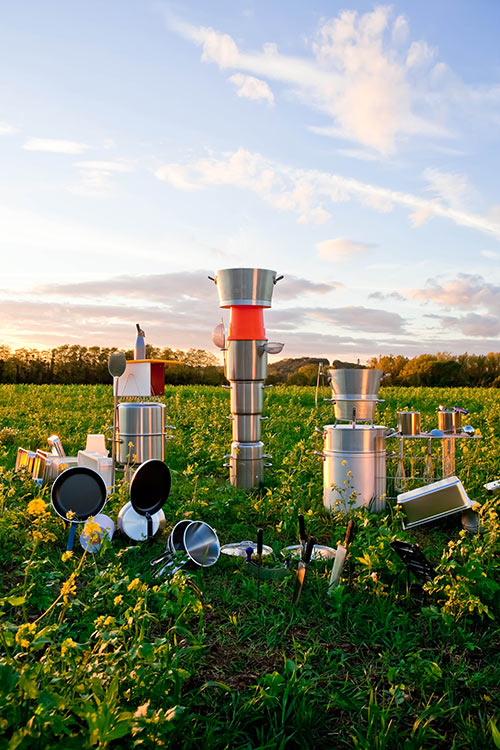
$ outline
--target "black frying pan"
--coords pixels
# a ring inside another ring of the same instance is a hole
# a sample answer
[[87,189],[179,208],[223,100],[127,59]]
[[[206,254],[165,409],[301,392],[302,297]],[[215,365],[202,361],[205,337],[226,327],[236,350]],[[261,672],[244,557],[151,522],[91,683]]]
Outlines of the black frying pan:
[[168,498],[171,487],[171,477],[170,470],[164,462],[158,459],[150,459],[141,464],[133,474],[130,485],[130,498],[132,506],[137,513],[146,517],[148,524],[148,537],[152,535],[152,525],[151,516],[160,510]]
[[85,467],[73,467],[64,471],[56,478],[51,490],[51,502],[57,514],[68,522],[67,514],[70,510],[74,515],[71,522],[67,546],[67,551],[71,551],[73,547],[77,524],[85,521],[90,517],[98,514],[104,506],[106,499],[106,486],[102,477],[92,469]]

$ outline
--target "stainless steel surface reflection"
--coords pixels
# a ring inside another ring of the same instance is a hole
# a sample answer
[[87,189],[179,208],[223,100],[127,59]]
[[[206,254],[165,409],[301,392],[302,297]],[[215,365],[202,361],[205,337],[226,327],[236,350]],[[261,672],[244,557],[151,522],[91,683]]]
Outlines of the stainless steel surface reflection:
[[268,269],[252,268],[231,268],[217,271],[215,281],[219,293],[220,307],[227,307],[235,305],[270,307],[277,272]]
[[202,521],[194,521],[186,527],[184,534],[184,548],[189,557],[193,562],[202,567],[208,567],[214,564],[218,560],[220,553],[220,544],[216,532],[209,525]]

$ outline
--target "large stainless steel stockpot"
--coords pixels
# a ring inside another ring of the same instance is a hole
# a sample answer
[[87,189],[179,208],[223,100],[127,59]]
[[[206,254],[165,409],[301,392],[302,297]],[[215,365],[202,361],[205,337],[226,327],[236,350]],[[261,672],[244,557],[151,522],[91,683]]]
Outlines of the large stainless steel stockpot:
[[347,512],[352,505],[356,507],[369,505],[375,510],[382,510],[385,506],[386,482],[386,454],[385,443],[388,430],[383,426],[358,425],[354,428],[350,425],[327,425],[323,427],[324,449],[320,454],[323,460],[323,476],[324,482],[323,501],[326,508]]
[[232,434],[233,442],[254,443],[260,441],[261,435],[261,422],[263,418],[260,414],[235,414],[228,418],[232,421]]
[[331,386],[337,398],[342,399],[348,397],[362,399],[368,396],[377,397],[381,379],[383,374],[383,370],[371,369],[336,369],[330,368],[328,370]]
[[265,459],[263,458],[252,460],[241,460],[230,455],[229,462],[224,466],[229,466],[229,473],[230,483],[234,486],[242,489],[249,490],[262,485],[264,481],[265,473],[265,466],[271,464],[265,464]]
[[264,381],[267,375],[267,353],[264,347],[267,342],[264,340],[230,340],[228,344],[226,356],[226,376],[229,381]]
[[252,442],[245,442],[233,441],[231,444],[231,452],[230,456],[240,460],[254,460],[264,458],[264,445],[262,441]]
[[235,381],[229,386],[230,390],[230,409],[232,414],[261,414],[263,409],[263,401],[264,387],[262,381]]
[[253,268],[231,268],[217,271],[214,281],[217,285],[221,307],[242,306],[250,306],[271,307],[271,303],[274,286],[279,279],[275,271],[267,269]]
[[398,431],[403,435],[417,435],[421,434],[421,416],[420,412],[403,411],[401,412],[397,412],[398,424]]
[[118,407],[118,429],[119,435],[117,460],[121,463],[140,464],[152,458],[158,459],[163,461],[165,456],[165,405],[157,402],[147,402],[143,403],[121,403]]

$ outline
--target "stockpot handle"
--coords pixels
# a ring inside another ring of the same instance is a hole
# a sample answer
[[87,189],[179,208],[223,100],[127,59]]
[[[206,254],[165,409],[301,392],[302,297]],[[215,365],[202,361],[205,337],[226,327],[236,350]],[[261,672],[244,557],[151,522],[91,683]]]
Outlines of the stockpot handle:
[[335,399],[333,398],[323,398],[323,401],[328,402],[335,403]]
[[266,420],[270,417],[266,416],[260,415],[260,419],[262,420]]
[[324,460],[326,459],[326,455],[323,452],[317,451],[312,452],[316,455],[320,456],[322,460]]
[[273,280],[273,283],[276,284],[285,277],[284,276],[283,274],[279,274],[281,275],[277,275]]
[[231,389],[232,386],[231,385],[221,384],[221,387],[227,389]]
[[268,454],[263,454],[263,458],[266,458],[271,459],[272,457],[272,455]]
[[165,429],[169,429],[176,430],[176,427],[171,425],[165,425]]
[[227,463],[223,463],[223,467],[228,468],[230,468],[231,465]]
[[266,389],[274,387],[273,386],[273,384],[267,384],[269,385],[264,385],[263,384],[262,389]]
[[217,277],[213,277],[209,275],[208,274],[208,279],[212,281],[216,284],[217,283],[216,278]]
[[271,463],[265,463],[264,466],[265,468],[269,468],[273,466],[273,464]]

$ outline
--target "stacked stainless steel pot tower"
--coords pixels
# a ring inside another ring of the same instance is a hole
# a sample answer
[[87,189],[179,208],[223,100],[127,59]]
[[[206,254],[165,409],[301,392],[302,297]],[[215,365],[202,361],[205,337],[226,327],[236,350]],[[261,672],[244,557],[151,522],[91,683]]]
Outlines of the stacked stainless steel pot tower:
[[[373,423],[382,371],[365,369],[329,369],[329,375],[333,393],[336,420],[334,424],[323,426],[324,448],[320,454],[324,463],[324,490],[323,499],[325,507],[346,512],[351,504],[355,506],[369,506],[375,510],[382,510],[385,506],[386,484],[386,437],[393,432]],[[339,420],[349,421],[349,424],[338,424]]]
[[251,489],[262,484],[264,480],[266,461],[271,457],[264,453],[264,446],[261,440],[261,429],[264,381],[267,375],[267,353],[278,353],[283,345],[271,344],[266,339],[263,317],[263,310],[270,307],[274,286],[280,278],[275,271],[256,268],[232,268],[217,271],[214,281],[218,289],[221,308],[230,308],[230,321],[227,339],[224,343],[225,359],[225,374],[230,383],[231,395],[232,442],[231,453],[227,455],[231,485],[245,489]]

